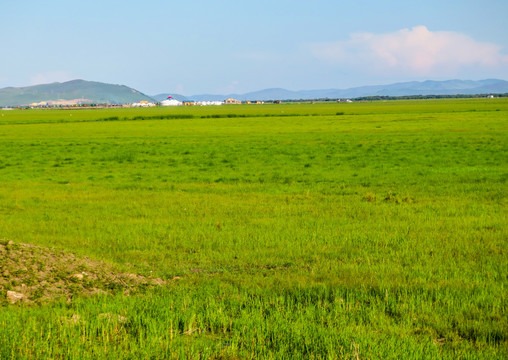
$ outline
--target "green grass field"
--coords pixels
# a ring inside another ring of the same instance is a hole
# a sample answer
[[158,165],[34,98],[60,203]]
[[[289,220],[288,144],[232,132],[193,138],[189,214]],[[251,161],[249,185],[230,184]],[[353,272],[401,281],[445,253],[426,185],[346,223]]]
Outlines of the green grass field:
[[96,110],[0,110],[0,239],[65,251],[108,264],[123,272],[164,279],[165,285],[144,288],[127,297],[121,288],[96,295],[9,304],[4,293],[19,285],[1,265],[0,306],[0,359],[159,359],[163,358],[386,359],[504,359],[508,357],[507,287],[508,283],[508,184],[508,99],[470,99],[460,100],[402,101],[342,104],[333,103]]

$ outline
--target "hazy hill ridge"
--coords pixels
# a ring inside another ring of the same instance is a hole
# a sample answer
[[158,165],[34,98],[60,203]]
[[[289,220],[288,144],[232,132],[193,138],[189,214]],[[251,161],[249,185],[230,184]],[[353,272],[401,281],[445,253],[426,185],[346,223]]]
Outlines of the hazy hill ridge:
[[9,106],[28,105],[34,103],[62,100],[73,100],[80,99],[89,103],[98,103],[121,104],[143,101],[161,101],[170,96],[181,101],[188,100],[203,101],[224,100],[230,97],[240,100],[286,100],[335,98],[351,98],[367,96],[400,96],[423,95],[464,95],[485,94],[508,93],[508,81],[496,79],[478,80],[459,80],[411,82],[406,82],[384,85],[368,86],[345,89],[330,89],[293,91],[280,88],[274,88],[241,94],[202,94],[187,96],[176,94],[160,94],[149,97],[139,91],[123,85],[116,85],[90,81],[80,80],[23,87],[9,87],[0,89],[0,107]]
[[68,82],[47,84],[24,87],[11,87],[0,89],[0,106],[9,106],[28,105],[34,103],[49,101],[83,99],[90,103],[99,103],[120,104],[137,102],[142,100],[153,101],[150,97],[136,90],[123,85],[116,85],[90,81],[80,80],[73,80]]
[[351,98],[367,96],[399,96],[422,95],[456,95],[460,94],[464,95],[485,94],[508,93],[508,81],[496,79],[488,79],[476,81],[468,80],[427,81],[419,82],[415,81],[411,82],[404,82],[385,85],[365,86],[346,89],[330,89],[293,91],[280,88],[274,88],[241,94],[226,94],[222,95],[208,94],[201,94],[189,96],[185,96],[176,94],[164,94],[154,95],[153,98],[160,101],[170,95],[179,99],[190,99],[198,101],[207,100],[223,100],[230,97],[240,100],[282,100],[336,98]]

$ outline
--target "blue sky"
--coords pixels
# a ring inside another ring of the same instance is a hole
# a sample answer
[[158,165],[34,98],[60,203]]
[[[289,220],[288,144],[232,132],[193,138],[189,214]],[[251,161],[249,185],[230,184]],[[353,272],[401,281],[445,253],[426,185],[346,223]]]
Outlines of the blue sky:
[[417,80],[508,78],[508,0],[342,1],[263,0],[252,2],[235,0],[197,1],[146,0],[140,1],[2,0],[0,11],[0,88],[81,79],[128,85],[150,95],[167,92],[188,95],[207,93],[240,93],[274,87],[280,87],[293,90],[339,88]]

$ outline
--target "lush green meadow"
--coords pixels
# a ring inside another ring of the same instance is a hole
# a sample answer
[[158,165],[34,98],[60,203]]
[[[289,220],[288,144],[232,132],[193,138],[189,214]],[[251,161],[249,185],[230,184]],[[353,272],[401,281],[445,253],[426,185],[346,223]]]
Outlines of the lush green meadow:
[[[38,303],[9,305],[0,287],[0,359],[35,358],[112,359],[207,358],[293,358],[410,359],[425,358],[502,359],[508,357],[507,287],[508,283],[508,98],[351,103],[281,104],[140,109],[56,110],[0,110],[0,239],[64,250],[111,264],[121,271],[163,278],[168,284],[130,296],[117,293]],[[104,318],[104,312],[119,318]]]

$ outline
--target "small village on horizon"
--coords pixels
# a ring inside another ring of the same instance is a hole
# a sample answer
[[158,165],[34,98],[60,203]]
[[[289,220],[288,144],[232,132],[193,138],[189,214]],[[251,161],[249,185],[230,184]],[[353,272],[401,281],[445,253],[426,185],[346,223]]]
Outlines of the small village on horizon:
[[161,94],[149,96],[128,86],[81,80],[72,80],[67,82],[46,84],[18,88],[12,87],[0,89],[0,109],[53,108],[97,108],[177,106],[212,106],[246,104],[257,104],[289,102],[344,102],[403,99],[421,99],[451,97],[462,97],[466,98],[477,97],[488,98],[508,96],[508,81],[495,79],[489,79],[480,81],[460,80],[409,82],[375,86],[367,86],[342,90],[338,89],[292,91],[284,89],[269,89],[243,94],[214,95],[212,94],[185,96],[177,94]]

